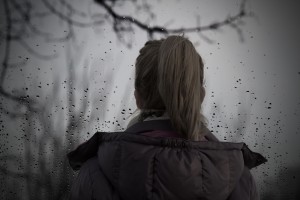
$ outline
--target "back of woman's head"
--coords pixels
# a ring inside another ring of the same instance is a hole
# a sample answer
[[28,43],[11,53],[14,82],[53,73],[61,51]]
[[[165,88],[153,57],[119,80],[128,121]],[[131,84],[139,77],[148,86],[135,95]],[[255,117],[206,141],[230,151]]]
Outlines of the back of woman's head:
[[204,68],[202,59],[190,41],[182,36],[170,36],[165,39],[159,40],[148,41],[141,50],[136,62],[135,84],[135,88],[142,102],[141,109],[143,114],[143,110],[152,109],[165,110],[170,118],[172,124],[176,131],[184,138],[198,141],[201,137],[201,131],[204,120],[204,117],[201,113],[201,105],[205,95],[205,91],[203,86]]

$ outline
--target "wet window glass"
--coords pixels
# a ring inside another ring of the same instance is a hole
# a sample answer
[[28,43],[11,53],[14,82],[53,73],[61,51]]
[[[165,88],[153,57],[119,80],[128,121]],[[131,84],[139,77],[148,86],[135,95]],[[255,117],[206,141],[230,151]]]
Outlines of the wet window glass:
[[191,40],[204,61],[206,95],[202,107],[202,113],[206,117],[209,129],[220,140],[226,142],[245,142],[252,150],[265,156],[269,162],[251,170],[258,187],[261,199],[300,199],[300,150],[299,146],[300,136],[300,78],[299,55],[300,33],[297,21],[299,3],[282,1],[194,0],[143,1],[139,0],[96,0],[92,1],[68,0],[3,0],[0,4],[0,60],[1,64],[0,77],[0,199],[64,199],[68,197],[72,182],[77,175],[69,166],[66,154],[91,137],[97,132],[121,132],[125,130],[132,116],[137,109],[134,93],[135,60],[147,40],[164,38],[169,35],[183,35]]

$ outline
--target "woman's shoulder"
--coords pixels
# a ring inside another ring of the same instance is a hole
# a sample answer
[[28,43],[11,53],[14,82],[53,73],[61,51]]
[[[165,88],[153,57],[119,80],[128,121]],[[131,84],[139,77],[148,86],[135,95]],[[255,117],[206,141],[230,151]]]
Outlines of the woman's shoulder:
[[[112,198],[113,192],[113,188],[107,179],[99,166],[97,159],[97,156],[94,156],[86,161],[81,167],[78,175],[72,186],[70,195],[70,199],[75,200],[84,199],[88,200],[89,199],[114,199]],[[101,190],[98,189],[101,188]]]

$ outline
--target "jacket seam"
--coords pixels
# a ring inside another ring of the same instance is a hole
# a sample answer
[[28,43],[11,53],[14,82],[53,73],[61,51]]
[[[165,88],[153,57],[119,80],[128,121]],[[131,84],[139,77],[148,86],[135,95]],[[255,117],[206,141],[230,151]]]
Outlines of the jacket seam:
[[122,150],[121,146],[121,142],[118,142],[118,148],[116,154],[115,164],[114,168],[115,180],[116,187],[119,192],[120,185],[119,187],[119,184],[120,174],[121,162]]
[[88,174],[90,182],[91,188],[91,198],[94,199],[93,196],[94,198],[93,184],[94,186],[92,176],[91,175],[91,171],[89,167],[88,169]]
[[[104,134],[102,137],[102,141],[108,142],[125,142],[141,144],[145,144],[155,146],[164,147],[168,147],[176,149],[176,148],[180,149],[189,148],[193,149],[214,150],[241,150],[243,143],[220,142],[218,141],[209,141],[201,142],[205,146],[198,146],[201,144],[198,142],[187,140],[180,138],[158,138],[140,135],[136,135],[127,133],[117,135],[116,132],[114,133]],[[208,142],[212,144],[209,146],[207,145]]]
[[156,153],[153,158],[152,171],[153,171],[152,174],[153,172],[152,180],[151,195],[151,199],[153,200],[154,196],[154,189],[155,179],[156,167],[157,153]]
[[204,169],[203,164],[203,160],[201,156],[202,155],[199,155],[201,164],[201,177],[202,175],[201,181],[202,179],[201,184],[202,192],[204,193],[205,192],[204,189],[204,171],[203,167]]
[[230,163],[230,159],[228,153],[229,152],[225,152],[227,153],[227,166],[229,171],[228,175],[228,179],[229,183],[227,186],[227,193],[229,196],[230,192],[230,188],[232,184],[231,181],[231,174],[232,172]]

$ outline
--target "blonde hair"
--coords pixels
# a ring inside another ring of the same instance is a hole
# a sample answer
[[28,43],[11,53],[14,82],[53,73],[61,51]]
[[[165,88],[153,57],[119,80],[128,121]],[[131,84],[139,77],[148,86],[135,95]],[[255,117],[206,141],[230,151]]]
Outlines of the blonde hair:
[[203,125],[204,127],[205,119],[201,112],[201,106],[205,95],[205,91],[203,86],[204,70],[203,62],[201,57],[197,52],[193,45],[188,39],[181,36],[170,36],[165,39],[148,41],[140,51],[140,53],[136,60],[135,84],[135,88],[142,102],[141,111],[150,109],[159,110],[165,110],[170,118],[172,124],[175,129],[183,138],[197,141],[201,139]]

